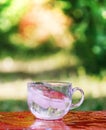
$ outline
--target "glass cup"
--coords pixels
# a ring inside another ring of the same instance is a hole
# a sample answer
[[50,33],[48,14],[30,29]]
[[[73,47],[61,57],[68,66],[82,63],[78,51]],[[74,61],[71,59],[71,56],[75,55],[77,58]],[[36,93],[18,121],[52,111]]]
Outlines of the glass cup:
[[[62,118],[63,116],[67,114],[69,110],[79,107],[83,102],[84,100],[84,94],[83,90],[77,87],[76,88],[72,88],[72,84],[67,82],[31,82],[29,83],[28,84],[28,95],[27,100],[30,111],[34,114],[36,118],[48,120],[53,120]],[[72,103],[72,97],[74,93],[74,92],[79,91],[81,94],[81,98],[79,102],[75,104]]]

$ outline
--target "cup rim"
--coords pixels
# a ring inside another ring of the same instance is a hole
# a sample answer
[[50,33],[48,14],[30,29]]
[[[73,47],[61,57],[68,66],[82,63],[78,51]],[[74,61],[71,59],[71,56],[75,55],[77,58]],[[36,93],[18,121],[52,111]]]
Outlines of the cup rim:
[[51,84],[55,83],[56,84],[67,85],[69,85],[67,86],[72,85],[72,83],[68,81],[61,81],[49,80],[42,80],[38,81],[31,81],[27,83],[29,87],[29,85],[30,85],[41,84],[39,83],[47,84]]

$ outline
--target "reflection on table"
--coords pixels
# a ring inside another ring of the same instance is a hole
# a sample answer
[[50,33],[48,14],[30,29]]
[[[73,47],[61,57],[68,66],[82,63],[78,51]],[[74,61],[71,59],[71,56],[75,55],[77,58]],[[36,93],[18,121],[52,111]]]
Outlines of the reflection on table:
[[34,123],[28,128],[31,130],[70,130],[70,127],[65,124],[62,120],[58,120],[50,121],[44,120],[36,119]]

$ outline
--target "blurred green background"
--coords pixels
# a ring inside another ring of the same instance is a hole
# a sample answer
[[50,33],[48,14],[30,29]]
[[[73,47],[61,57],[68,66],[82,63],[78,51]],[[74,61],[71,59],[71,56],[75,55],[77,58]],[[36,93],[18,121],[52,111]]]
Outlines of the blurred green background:
[[[75,110],[106,110],[106,59],[105,61],[106,55],[106,0],[91,0],[87,1],[83,0],[38,0],[21,0],[23,1],[15,0],[0,0],[0,111],[19,111],[28,110],[27,101],[27,82],[31,81],[42,80],[49,80],[68,81],[72,82],[74,88],[77,86],[83,89],[85,93],[85,100],[81,107]],[[73,98],[74,102],[78,101],[80,97],[79,93],[76,93]]]

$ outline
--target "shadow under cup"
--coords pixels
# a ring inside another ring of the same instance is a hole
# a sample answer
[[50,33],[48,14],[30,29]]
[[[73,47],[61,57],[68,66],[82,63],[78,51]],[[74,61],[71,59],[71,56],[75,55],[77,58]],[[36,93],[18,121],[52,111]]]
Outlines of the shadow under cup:
[[[27,99],[28,105],[30,110],[35,116],[36,117],[40,119],[51,120],[59,119],[61,118],[68,113],[68,111],[75,108],[80,106],[83,102],[84,98],[84,94],[83,90],[77,87],[73,89],[71,83],[65,82],[30,82],[32,83],[28,83],[28,95]],[[72,96],[76,91],[80,91],[81,95],[81,98],[79,102],[75,104],[72,104]]]

